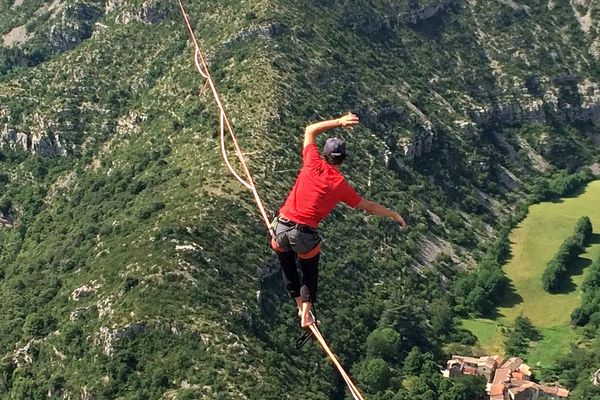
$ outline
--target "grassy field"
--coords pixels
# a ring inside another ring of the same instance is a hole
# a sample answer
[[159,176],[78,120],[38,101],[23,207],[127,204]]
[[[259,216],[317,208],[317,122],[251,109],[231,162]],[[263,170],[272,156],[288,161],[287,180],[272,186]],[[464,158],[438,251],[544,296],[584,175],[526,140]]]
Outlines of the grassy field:
[[[501,351],[503,337],[499,329],[500,324],[509,325],[521,313],[526,316],[541,330],[544,337],[531,351],[529,361],[533,364],[547,365],[555,356],[565,351],[568,343],[577,337],[570,327],[570,314],[580,303],[580,292],[579,288],[585,277],[587,266],[600,255],[600,181],[594,181],[587,186],[584,192],[575,198],[568,198],[557,201],[537,204],[530,207],[528,216],[510,234],[512,257],[504,268],[513,288],[512,292],[506,297],[498,311],[497,321],[481,320],[463,321],[463,325],[478,337],[484,350],[495,352]],[[557,294],[549,294],[542,289],[541,276],[547,263],[554,255],[563,241],[572,234],[577,219],[585,215],[590,218],[594,227],[595,239],[581,256],[572,276],[568,292]]]
[[462,326],[472,332],[478,339],[484,354],[503,354],[504,352],[503,347],[504,337],[501,332],[499,323],[495,321],[487,319],[476,319],[472,320],[462,320]]
[[[551,367],[554,360],[568,349],[569,344],[577,339],[577,333],[568,326],[545,328],[539,328],[543,339],[537,343],[533,343],[530,351],[527,357],[527,362],[532,366]],[[482,355],[497,354],[504,355],[503,343],[505,338],[501,331],[502,322],[485,319],[476,319],[474,320],[463,320],[462,325],[473,333],[479,340]]]

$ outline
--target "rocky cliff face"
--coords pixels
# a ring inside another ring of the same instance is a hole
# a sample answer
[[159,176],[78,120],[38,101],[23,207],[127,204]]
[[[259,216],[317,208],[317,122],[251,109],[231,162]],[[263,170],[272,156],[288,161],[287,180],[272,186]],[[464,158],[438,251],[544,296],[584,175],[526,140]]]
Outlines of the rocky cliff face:
[[[492,123],[500,127],[516,127],[526,124],[545,124],[549,119],[557,118],[570,122],[587,122],[600,125],[600,85],[587,78],[571,75],[562,75],[554,78],[532,75],[522,82],[516,81],[511,89],[490,91],[479,95],[487,101],[483,102],[475,100],[465,103],[463,112],[467,118],[458,122],[460,130],[469,134],[479,129],[484,129]],[[398,140],[401,156],[408,160],[421,157],[430,153],[436,137],[429,120],[414,104],[407,102],[405,107],[397,107],[385,108],[376,113],[368,113],[363,110],[365,121],[383,132],[389,125],[402,120],[409,114],[415,115],[420,125],[409,137],[403,137]]]
[[442,0],[424,1],[420,2],[417,0],[408,1],[409,11],[399,17],[403,23],[408,23],[415,24],[437,16],[445,10],[455,2],[455,0]]
[[91,37],[95,22],[99,19],[102,14],[100,7],[96,4],[83,2],[73,4],[59,5],[55,11],[51,18],[49,34],[50,45],[56,50],[60,52],[71,50],[85,40]]
[[0,132],[0,147],[7,147],[13,150],[21,150],[35,155],[51,157],[62,156],[67,155],[66,151],[61,142],[59,134],[50,132],[45,134],[40,132],[27,134],[23,132],[19,132],[5,125]]
[[1,211],[0,212],[0,226],[11,227],[13,226],[14,222],[14,221],[11,215],[7,213],[6,214]]
[[124,24],[129,24],[133,22],[140,22],[149,25],[153,25],[161,23],[168,15],[170,8],[160,1],[154,0],[148,0],[143,2],[140,7],[134,8],[133,9],[127,6],[127,2],[122,0],[108,0],[105,7],[106,13],[114,13],[116,22]]
[[400,139],[398,144],[401,149],[402,156],[408,159],[418,158],[431,153],[433,142],[434,144],[435,134],[431,131],[425,133],[421,134],[416,137],[412,138],[404,138]]
[[600,123],[600,85],[586,78],[574,76],[561,76],[554,79],[543,77],[532,76],[525,82],[518,84],[518,92],[500,92],[487,94],[491,104],[476,107],[468,111],[473,121],[481,126],[493,121],[507,127],[529,123],[547,123],[549,112],[569,122],[581,121],[585,122]]

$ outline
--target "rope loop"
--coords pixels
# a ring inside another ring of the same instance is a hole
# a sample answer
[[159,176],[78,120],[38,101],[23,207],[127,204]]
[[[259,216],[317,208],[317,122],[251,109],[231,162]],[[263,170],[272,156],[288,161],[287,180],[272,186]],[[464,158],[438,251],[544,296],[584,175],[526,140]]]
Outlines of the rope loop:
[[241,177],[240,177],[232,166],[229,160],[225,146],[225,127],[224,122],[225,116],[223,111],[221,111],[220,116],[220,128],[221,148],[223,157],[226,164],[229,169],[234,176],[249,190],[254,191],[255,189],[251,184],[247,182]]
[[209,79],[209,75],[208,72],[207,67],[208,66],[204,65],[204,71],[199,59],[201,56],[200,50],[196,45],[195,48],[195,53],[194,58],[196,67],[200,75],[205,79]]

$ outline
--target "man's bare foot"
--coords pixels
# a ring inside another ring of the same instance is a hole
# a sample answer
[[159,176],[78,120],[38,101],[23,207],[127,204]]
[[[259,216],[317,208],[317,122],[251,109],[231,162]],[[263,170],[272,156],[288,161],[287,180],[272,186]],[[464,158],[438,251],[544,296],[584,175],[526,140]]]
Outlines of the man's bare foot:
[[307,315],[302,315],[301,320],[301,327],[303,328],[307,328],[314,323],[314,318],[309,314],[305,314]]
[[[315,323],[315,321],[314,316],[310,313],[308,313],[304,316],[300,316],[301,320],[301,327],[303,328],[307,328],[311,325]],[[317,326],[320,326],[320,322],[318,319],[316,322]]]
[[302,328],[306,328],[306,327],[311,324],[305,324],[306,319],[307,320],[309,321],[311,320],[310,315],[310,313],[306,313],[308,316],[308,318],[302,318],[304,317],[302,314],[302,310],[299,309],[298,312],[298,318],[300,318],[300,325]]

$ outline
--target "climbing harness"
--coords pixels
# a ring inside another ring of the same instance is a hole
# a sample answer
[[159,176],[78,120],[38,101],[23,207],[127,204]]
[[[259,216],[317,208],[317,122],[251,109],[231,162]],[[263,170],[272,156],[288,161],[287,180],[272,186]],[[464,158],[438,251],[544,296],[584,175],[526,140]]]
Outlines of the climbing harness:
[[[187,14],[183,5],[182,0],[178,0],[180,10],[194,45],[194,63],[199,74],[205,79],[205,83],[200,93],[202,94],[208,87],[211,91],[220,113],[220,145],[222,154],[225,162],[228,168],[234,176],[243,186],[252,191],[254,199],[270,234],[274,240],[275,234],[266,210],[255,186],[254,181],[239,145],[236,137],[209,70],[208,65],[198,43]],[[364,400],[364,399],[322,336],[318,328],[316,323],[309,325],[309,330],[317,340],[338,370],[347,385],[350,392],[355,400]],[[225,133],[226,129],[231,138],[236,154],[242,168],[245,179],[238,174],[230,163],[225,146]],[[304,342],[308,341],[310,334],[304,340]],[[313,314],[314,321],[317,321]]]

